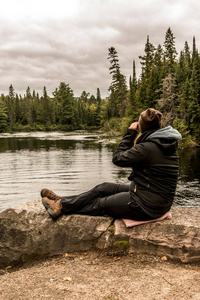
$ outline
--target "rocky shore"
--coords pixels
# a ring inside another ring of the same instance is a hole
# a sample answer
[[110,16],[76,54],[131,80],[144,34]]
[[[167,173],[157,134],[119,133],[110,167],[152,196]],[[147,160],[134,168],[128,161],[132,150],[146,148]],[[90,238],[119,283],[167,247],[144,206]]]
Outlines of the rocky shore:
[[109,253],[144,254],[155,255],[161,257],[165,256],[168,259],[185,263],[198,263],[200,260],[200,209],[176,207],[172,207],[172,219],[163,221],[136,226],[132,228],[126,228],[122,220],[114,220],[108,217],[96,217],[81,215],[74,215],[62,216],[55,221],[50,218],[41,203],[41,198],[28,202],[17,207],[8,209],[0,214],[0,270],[10,266],[24,265],[24,263],[38,259],[69,253],[93,250],[100,250]]

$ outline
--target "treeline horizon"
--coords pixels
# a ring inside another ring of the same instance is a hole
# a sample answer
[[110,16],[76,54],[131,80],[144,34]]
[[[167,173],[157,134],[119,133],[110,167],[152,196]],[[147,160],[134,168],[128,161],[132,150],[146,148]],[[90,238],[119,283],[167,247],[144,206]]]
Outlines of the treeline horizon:
[[141,67],[141,73],[139,78],[137,79],[135,68],[135,62],[133,59],[133,71],[127,83],[125,76],[121,73],[119,59],[116,49],[112,47],[108,49],[108,59],[110,63],[111,84],[108,90],[109,95],[106,99],[102,99],[99,87],[95,96],[83,91],[80,97],[75,97],[73,91],[68,84],[62,82],[56,87],[52,97],[49,97],[45,85],[43,89],[43,95],[41,96],[33,90],[28,87],[24,96],[18,95],[15,91],[14,86],[10,85],[8,95],[1,94],[0,101],[0,132],[24,131],[39,130],[62,130],[66,131],[80,129],[100,129],[116,131],[124,133],[130,123],[138,119],[141,112],[149,107],[153,107],[160,110],[163,114],[163,126],[170,125],[179,130],[183,136],[183,140],[187,145],[192,140],[198,144],[200,143],[200,58],[194,36],[191,50],[186,40],[183,49],[178,56],[175,45],[175,38],[171,29],[169,27],[165,35],[165,41],[163,45],[160,44],[155,47],[151,42],[148,35],[144,50],[144,54],[139,56]]

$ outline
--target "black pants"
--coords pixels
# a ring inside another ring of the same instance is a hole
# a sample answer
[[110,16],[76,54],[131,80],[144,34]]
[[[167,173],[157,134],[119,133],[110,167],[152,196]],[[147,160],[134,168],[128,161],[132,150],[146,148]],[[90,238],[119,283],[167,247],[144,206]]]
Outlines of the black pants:
[[101,216],[105,215],[110,216],[116,219],[119,218],[124,218],[136,220],[149,220],[153,218],[144,212],[134,199],[134,195],[129,191],[129,185],[109,183],[105,182],[96,186],[87,192],[82,193],[78,195],[63,197],[61,197],[62,209],[62,214],[82,214],[96,216]]

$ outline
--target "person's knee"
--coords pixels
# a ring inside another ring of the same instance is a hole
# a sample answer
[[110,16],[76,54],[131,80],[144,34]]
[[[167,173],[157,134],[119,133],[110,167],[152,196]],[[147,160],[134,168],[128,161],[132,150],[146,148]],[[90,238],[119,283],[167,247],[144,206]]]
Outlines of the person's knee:
[[95,187],[98,191],[106,190],[111,183],[107,182],[104,182],[100,184]]
[[96,186],[96,190],[100,193],[102,197],[110,195],[117,193],[119,188],[119,184],[111,183],[107,182],[103,182],[105,183],[99,184],[100,185]]

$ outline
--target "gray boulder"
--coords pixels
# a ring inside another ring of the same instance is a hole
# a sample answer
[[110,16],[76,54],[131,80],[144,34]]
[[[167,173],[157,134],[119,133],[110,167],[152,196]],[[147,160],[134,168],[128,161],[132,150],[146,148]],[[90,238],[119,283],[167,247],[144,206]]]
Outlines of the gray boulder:
[[8,209],[1,213],[0,214],[0,268],[1,268],[11,265],[22,264],[28,260],[44,257],[62,254],[67,252],[80,251],[85,251],[89,250],[94,246],[98,239],[108,228],[112,222],[112,218],[102,217],[92,217],[81,215],[76,215],[62,216],[55,221],[51,219],[41,203],[41,199],[37,199],[14,208]]
[[77,251],[87,251],[93,248],[109,251],[117,251],[126,250],[127,253],[146,253],[161,256],[165,256],[171,259],[183,262],[200,262],[200,209],[173,207],[171,211],[173,216],[171,220],[167,220],[138,226],[131,228],[126,228],[122,220],[114,220],[108,217],[97,217],[81,215],[64,215],[53,221],[49,216],[41,203],[41,198],[13,208],[8,209],[0,214],[0,268],[16,265],[38,258],[42,258]]

